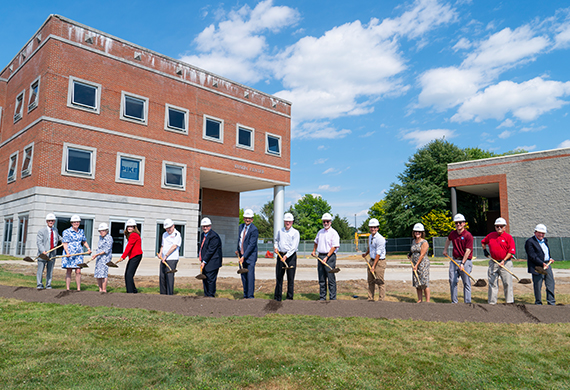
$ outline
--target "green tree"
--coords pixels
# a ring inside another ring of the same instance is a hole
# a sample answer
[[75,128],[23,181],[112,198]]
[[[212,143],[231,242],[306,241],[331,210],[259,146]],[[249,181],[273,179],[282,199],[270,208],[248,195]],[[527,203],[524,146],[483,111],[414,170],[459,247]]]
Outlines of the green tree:
[[368,222],[369,224],[370,219],[375,218],[379,221],[379,233],[385,237],[387,237],[387,224],[385,216],[386,212],[385,208],[386,202],[385,200],[380,200],[372,205],[368,211],[368,218],[360,225],[359,231],[363,233],[368,233],[369,231]]
[[324,213],[330,212],[331,208],[327,201],[318,196],[316,197],[310,194],[306,194],[294,205],[289,210],[293,215],[295,219],[295,228],[299,230],[301,240],[313,240],[316,236],[317,232],[322,228],[322,223],[321,218]]
[[455,227],[452,217],[450,216],[450,212],[441,210],[432,210],[426,215],[422,217],[422,222],[425,228],[426,232],[426,237],[429,243],[429,239],[433,237],[446,237]]
[[274,235],[273,228],[274,215],[273,210],[273,202],[272,200],[263,205],[261,209],[259,214],[255,213],[254,216],[253,222],[258,229],[260,238],[273,238]]
[[334,216],[331,225],[331,227],[335,229],[339,235],[341,240],[348,240],[354,238],[354,229],[350,225],[348,220],[346,217],[342,218],[338,214]]

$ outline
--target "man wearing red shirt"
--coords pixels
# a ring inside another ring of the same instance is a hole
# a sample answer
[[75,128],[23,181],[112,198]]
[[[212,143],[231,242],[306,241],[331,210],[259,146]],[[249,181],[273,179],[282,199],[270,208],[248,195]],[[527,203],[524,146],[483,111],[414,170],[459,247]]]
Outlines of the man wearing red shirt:
[[443,254],[448,256],[448,248],[451,242],[453,245],[453,251],[452,256],[456,261],[459,267],[451,261],[449,265],[449,278],[451,297],[452,303],[458,303],[458,292],[457,287],[458,281],[458,277],[462,278],[464,293],[464,303],[471,303],[471,282],[469,276],[464,272],[471,273],[472,269],[473,235],[465,229],[466,222],[465,217],[461,214],[455,214],[454,221],[456,230],[452,231],[447,238]]
[[[486,256],[496,260],[505,268],[512,271],[513,267],[511,259],[516,252],[514,239],[510,234],[506,233],[506,220],[503,218],[498,218],[495,222],[495,231],[487,235],[482,241],[482,247]],[[503,284],[506,303],[514,303],[512,275],[492,260],[489,261],[488,278],[489,283],[488,296],[488,304],[496,304],[498,293],[498,277],[500,276]],[[490,254],[487,250],[487,245],[489,246]]]

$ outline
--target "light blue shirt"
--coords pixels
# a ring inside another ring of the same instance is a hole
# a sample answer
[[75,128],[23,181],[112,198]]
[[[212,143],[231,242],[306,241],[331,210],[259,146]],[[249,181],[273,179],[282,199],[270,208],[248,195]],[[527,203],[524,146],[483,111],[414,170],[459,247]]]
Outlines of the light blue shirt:
[[538,240],[537,238],[537,240],[539,243],[544,254],[544,262],[548,262],[550,259],[549,250],[544,239],[542,240]]

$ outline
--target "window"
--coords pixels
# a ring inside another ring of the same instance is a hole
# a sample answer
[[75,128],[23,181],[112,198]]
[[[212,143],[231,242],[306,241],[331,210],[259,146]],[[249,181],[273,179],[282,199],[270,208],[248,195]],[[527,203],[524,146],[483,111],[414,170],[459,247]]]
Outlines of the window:
[[15,104],[14,119],[14,123],[15,123],[21,119],[23,114],[24,100],[25,90],[24,90],[17,96]]
[[163,161],[162,180],[162,187],[165,188],[172,189],[185,190],[186,165],[172,162]]
[[13,226],[13,218],[6,218],[4,222],[4,232],[2,248],[2,253],[5,254],[10,254],[10,250],[12,238]]
[[223,120],[208,116],[204,115],[203,138],[206,139],[219,142],[223,142],[223,124],[224,124]]
[[68,99],[68,107],[80,109],[86,111],[98,113],[100,112],[100,97],[101,85],[72,77],[69,78]]
[[245,126],[237,125],[237,146],[240,147],[253,150],[254,148],[254,129],[243,127]]
[[64,143],[62,165],[62,175],[89,178],[93,179],[95,175],[96,157],[96,148],[92,148],[84,146],[81,146]]
[[14,182],[16,179],[17,162],[18,158],[18,150],[11,155],[10,156],[9,160],[8,175],[7,179],[8,183]]
[[32,143],[24,148],[23,159],[22,165],[21,176],[22,178],[31,175],[33,158],[33,152],[34,144]]
[[123,90],[122,94],[121,105],[121,119],[137,123],[147,124],[148,104],[148,98],[146,98],[126,93]]
[[38,100],[40,82],[40,78],[39,77],[35,80],[34,80],[30,86],[30,93],[28,107],[28,113],[32,110],[37,107],[39,98]]
[[281,156],[281,137],[279,136],[267,133],[266,136],[266,153],[269,154],[277,156]]
[[[176,230],[180,233],[181,237],[181,244],[179,250],[179,256],[182,257],[184,256],[184,252],[185,230],[185,225],[177,222],[175,222],[174,226]],[[163,222],[159,222],[161,223],[157,223],[156,232],[157,236],[155,246],[155,253],[158,253],[162,244],[162,237],[165,232],[165,230],[163,226]]]
[[188,129],[188,110],[170,105],[166,103],[165,112],[165,130],[173,130],[177,132],[181,132],[187,135]]
[[[79,228],[83,230],[88,244],[93,249],[92,241],[93,239],[93,216],[87,216],[84,214],[80,214],[81,220]],[[56,214],[56,226],[60,234],[63,234],[63,231],[71,227],[71,223],[70,220],[71,214],[67,214],[65,217],[59,214]],[[62,250],[63,249],[59,249],[58,252]]]
[[28,215],[19,216],[18,233],[18,238],[16,250],[16,255],[24,255],[26,246],[27,239],[28,223]]
[[117,153],[116,177],[114,181],[122,183],[131,184],[144,185],[144,174],[145,158],[143,157],[125,154],[121,153]]

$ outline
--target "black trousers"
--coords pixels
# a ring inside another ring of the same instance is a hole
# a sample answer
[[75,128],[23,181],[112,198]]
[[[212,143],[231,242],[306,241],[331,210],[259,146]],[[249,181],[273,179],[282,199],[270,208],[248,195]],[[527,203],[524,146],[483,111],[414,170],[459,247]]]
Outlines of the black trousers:
[[203,273],[206,277],[207,278],[203,280],[203,284],[204,294],[207,297],[215,297],[216,291],[216,284],[219,268],[212,271],[203,271]]
[[[295,268],[288,269],[284,269],[284,265],[282,260],[278,256],[276,264],[276,285],[274,294],[274,298],[277,302],[282,300],[282,291],[284,276],[286,272],[287,276],[287,290],[286,299],[292,300],[294,293],[294,281],[296,269],[297,258],[297,254],[295,252],[293,255],[285,260],[288,266],[292,266]],[[283,257],[286,253],[281,251],[280,254]]]
[[[173,295],[174,289],[174,273],[166,273],[170,271],[167,266],[162,262],[160,262],[159,269],[159,284],[160,294],[167,295]],[[178,262],[178,260],[166,260],[167,264],[169,265],[172,270],[175,270]]]
[[[322,264],[322,262],[317,260],[318,269],[319,290],[320,300],[326,300],[327,286],[328,285],[329,296],[330,300],[336,300],[336,275],[333,273],[329,273],[330,269],[326,266]],[[336,267],[336,254],[333,253],[326,263],[333,269]],[[327,253],[319,253],[318,256],[322,261],[326,257]]]
[[136,293],[138,292],[135,285],[134,280],[134,276],[139,265],[142,259],[142,255],[138,255],[128,260],[124,275],[127,293]]

